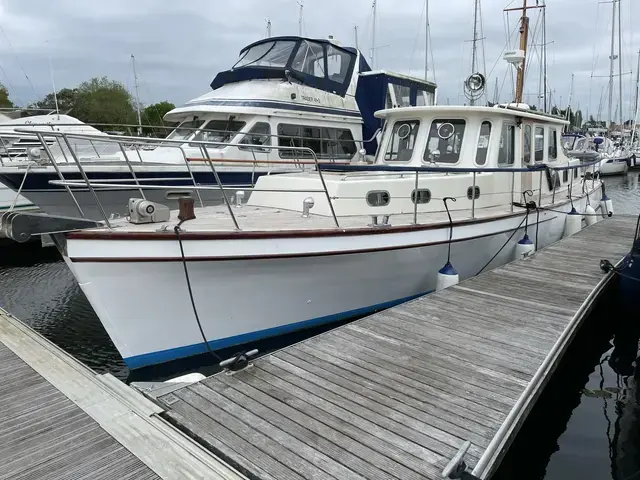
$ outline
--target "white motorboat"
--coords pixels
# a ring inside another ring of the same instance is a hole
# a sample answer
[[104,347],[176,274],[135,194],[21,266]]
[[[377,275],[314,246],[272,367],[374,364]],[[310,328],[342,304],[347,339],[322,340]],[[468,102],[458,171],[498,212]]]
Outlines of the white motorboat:
[[[550,244],[579,229],[585,213],[589,223],[595,221],[594,208],[599,208],[601,184],[594,174],[589,181],[583,175],[594,166],[566,157],[559,143],[565,120],[516,107],[479,107],[441,106],[388,109],[375,114],[386,123],[374,163],[341,164],[321,163],[319,170],[260,177],[247,204],[196,207],[194,219],[187,208],[171,212],[142,199],[130,201],[130,218],[107,219],[98,227],[54,235],[65,261],[130,369],[160,363],[376,311],[405,301],[496,266]],[[3,228],[24,239],[19,216],[12,220],[3,218]],[[49,217],[39,233],[65,230]]]
[[[193,195],[201,206],[222,201],[219,190],[193,192],[192,185],[223,185],[231,190],[244,189],[248,198],[249,190],[261,175],[302,170],[310,151],[269,148],[273,146],[307,147],[321,160],[348,162],[375,153],[380,122],[373,114],[379,109],[415,105],[431,105],[435,103],[436,85],[423,80],[382,71],[372,72],[362,54],[354,48],[342,47],[334,40],[312,39],[297,37],[273,37],[258,41],[242,49],[239,60],[230,70],[218,73],[211,85],[212,91],[167,113],[165,121],[180,124],[168,137],[167,143],[150,138],[142,145],[139,138],[131,138],[129,145],[106,135],[102,138],[73,136],[70,146],[59,138],[54,142],[48,141],[37,162],[27,171],[25,162],[0,167],[0,182],[17,191],[21,185],[24,196],[50,214],[102,218],[92,195],[85,187],[71,187],[73,196],[69,196],[67,188],[51,183],[52,179],[82,180],[83,176],[76,163],[81,163],[88,178],[94,181],[119,183],[121,187],[101,187],[95,189],[107,214],[126,215],[128,198],[142,194],[149,200],[165,203],[176,209],[178,196]],[[187,165],[186,159],[192,157],[212,159],[216,162],[217,179],[208,165],[201,163]],[[170,192],[145,188],[150,183],[175,186]],[[21,142],[33,142],[33,138],[24,138]],[[25,128],[20,128],[18,133],[24,136]]]

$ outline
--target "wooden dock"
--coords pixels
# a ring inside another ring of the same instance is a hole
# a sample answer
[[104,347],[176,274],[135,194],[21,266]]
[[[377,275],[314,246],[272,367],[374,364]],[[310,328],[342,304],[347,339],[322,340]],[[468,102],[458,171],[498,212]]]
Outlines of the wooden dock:
[[198,479],[228,479],[239,480],[245,478],[160,417],[163,409],[111,375],[98,375],[5,312],[0,309],[0,479],[89,479],[93,480]]
[[172,422],[248,477],[263,480],[343,479],[436,479],[466,440],[472,443],[463,460],[478,478],[487,478],[493,472],[590,308],[613,274],[605,275],[598,266],[602,257],[617,263],[629,252],[635,231],[635,218],[614,216],[533,255],[530,259],[514,262],[448,289],[389,309],[258,359],[245,370],[231,374],[221,373],[195,384],[156,396]]

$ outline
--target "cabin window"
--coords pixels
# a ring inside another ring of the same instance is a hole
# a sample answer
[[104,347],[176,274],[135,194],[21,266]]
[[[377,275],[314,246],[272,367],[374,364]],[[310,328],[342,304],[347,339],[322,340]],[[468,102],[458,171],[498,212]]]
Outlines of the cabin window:
[[186,140],[190,138],[196,130],[200,128],[205,122],[205,120],[193,120],[182,122],[166,139],[179,140]]
[[290,41],[278,40],[280,41],[265,42],[254,46],[244,52],[240,59],[232,69],[251,66],[252,67],[270,67],[281,68],[285,67],[296,44],[296,41]]
[[324,49],[322,44],[306,40],[303,39],[291,65],[294,70],[310,75],[322,78],[325,78],[326,74]]
[[[278,124],[278,145],[292,147],[306,147],[312,149],[318,158],[335,159],[351,159],[357,153],[357,148],[352,133],[349,129],[336,129],[332,128],[285,124]],[[279,154],[281,158],[293,158],[310,157],[309,153],[298,150],[280,150]]]
[[401,85],[393,84],[393,87],[395,95],[397,107],[407,107],[411,106],[410,99],[410,87],[405,86]]
[[507,123],[503,123],[498,160],[498,165],[514,165],[515,161],[515,132],[516,128],[515,125]]
[[531,125],[526,124],[524,130],[524,137],[523,160],[525,164],[530,163],[531,159],[531,137],[532,129]]
[[478,199],[480,195],[480,189],[479,185],[474,187],[470,186],[467,190],[467,198],[470,200],[474,199]]
[[406,162],[410,161],[414,150],[416,138],[420,123],[418,120],[405,120],[398,121],[394,124],[386,150],[384,160],[390,162]]
[[491,131],[491,122],[487,121],[483,121],[481,125],[478,141],[476,155],[476,161],[475,159],[477,165],[485,165],[487,160],[487,154],[489,146],[490,137]]
[[[192,141],[212,142],[230,143],[241,129],[245,126],[246,122],[231,120],[211,120],[196,134]],[[225,146],[223,145],[212,145],[218,148]],[[197,144],[193,144],[190,146],[197,146]]]
[[429,189],[420,189],[416,190],[412,190],[411,199],[412,203],[423,204],[429,203],[431,199],[431,193]]
[[549,161],[553,161],[557,159],[558,146],[557,143],[557,132],[555,128],[553,129],[549,129],[549,138],[548,157]]
[[578,169],[576,168],[574,169],[573,170],[573,177],[574,179],[578,178]]
[[535,153],[534,157],[536,162],[541,162],[544,158],[544,128],[539,126],[535,127],[535,136],[534,143]]
[[367,193],[366,200],[368,205],[374,207],[385,206],[389,204],[390,200],[390,195],[388,191],[372,191]]
[[[270,125],[265,122],[257,122],[243,137],[239,144],[254,145],[258,145],[271,146],[271,135]],[[251,150],[268,151],[269,149],[265,148],[249,147],[239,147],[240,150]]]
[[352,57],[346,52],[338,49],[331,45],[327,46],[327,68],[329,81],[330,80],[341,83],[345,82],[350,66]]
[[568,182],[569,175],[569,171],[568,170],[564,170],[563,173],[563,182],[566,183]]
[[427,142],[427,146],[424,153],[424,162],[448,163],[452,164],[459,163],[460,155],[466,124],[465,120],[459,119],[435,119],[431,125]]

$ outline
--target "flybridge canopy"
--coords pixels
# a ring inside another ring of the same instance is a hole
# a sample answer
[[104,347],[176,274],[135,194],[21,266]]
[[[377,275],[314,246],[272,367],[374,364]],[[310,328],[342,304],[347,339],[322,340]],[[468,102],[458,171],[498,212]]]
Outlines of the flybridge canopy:
[[[363,120],[363,135],[365,139],[371,138],[382,125],[382,119],[376,118],[375,112],[380,110],[394,108],[416,106],[427,106],[435,104],[436,84],[425,80],[396,73],[384,71],[369,71],[360,75],[356,94],[356,98]],[[377,147],[377,142],[370,142],[364,145],[368,154],[374,154]]]
[[356,65],[358,55],[357,49],[341,47],[329,40],[304,38],[295,36],[267,38],[249,45],[241,50],[239,59],[231,70],[220,72],[211,83],[211,87],[215,90],[227,84],[249,80],[280,78],[286,80],[296,80],[303,84],[342,96],[346,94],[356,68],[358,72],[371,70],[361,55],[359,65]]

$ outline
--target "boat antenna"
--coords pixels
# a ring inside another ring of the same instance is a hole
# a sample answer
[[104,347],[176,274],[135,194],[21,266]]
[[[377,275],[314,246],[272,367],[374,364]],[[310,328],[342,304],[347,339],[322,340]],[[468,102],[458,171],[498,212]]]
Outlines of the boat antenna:
[[371,54],[370,58],[371,62],[371,68],[375,68],[375,61],[376,39],[376,27],[377,5],[377,1],[373,0],[372,7],[372,31],[371,50]]
[[356,50],[360,49],[359,48],[358,41],[358,25],[354,25],[354,29],[355,45]]
[[135,58],[133,54],[131,54],[132,65],[134,77],[134,82],[136,97],[136,106],[138,122],[138,136],[142,136],[141,112],[140,105],[138,79],[136,72],[135,62]]
[[270,19],[266,19],[266,37],[269,38],[272,36],[272,26],[271,21]]
[[56,114],[59,114],[59,106],[58,102],[56,89],[55,85],[54,76],[52,65],[51,55],[49,54],[48,58],[49,62],[51,80],[53,91],[55,106]]
[[300,0],[297,2],[299,6],[298,30],[298,36],[302,37],[303,25],[303,11],[304,7],[303,0]]

